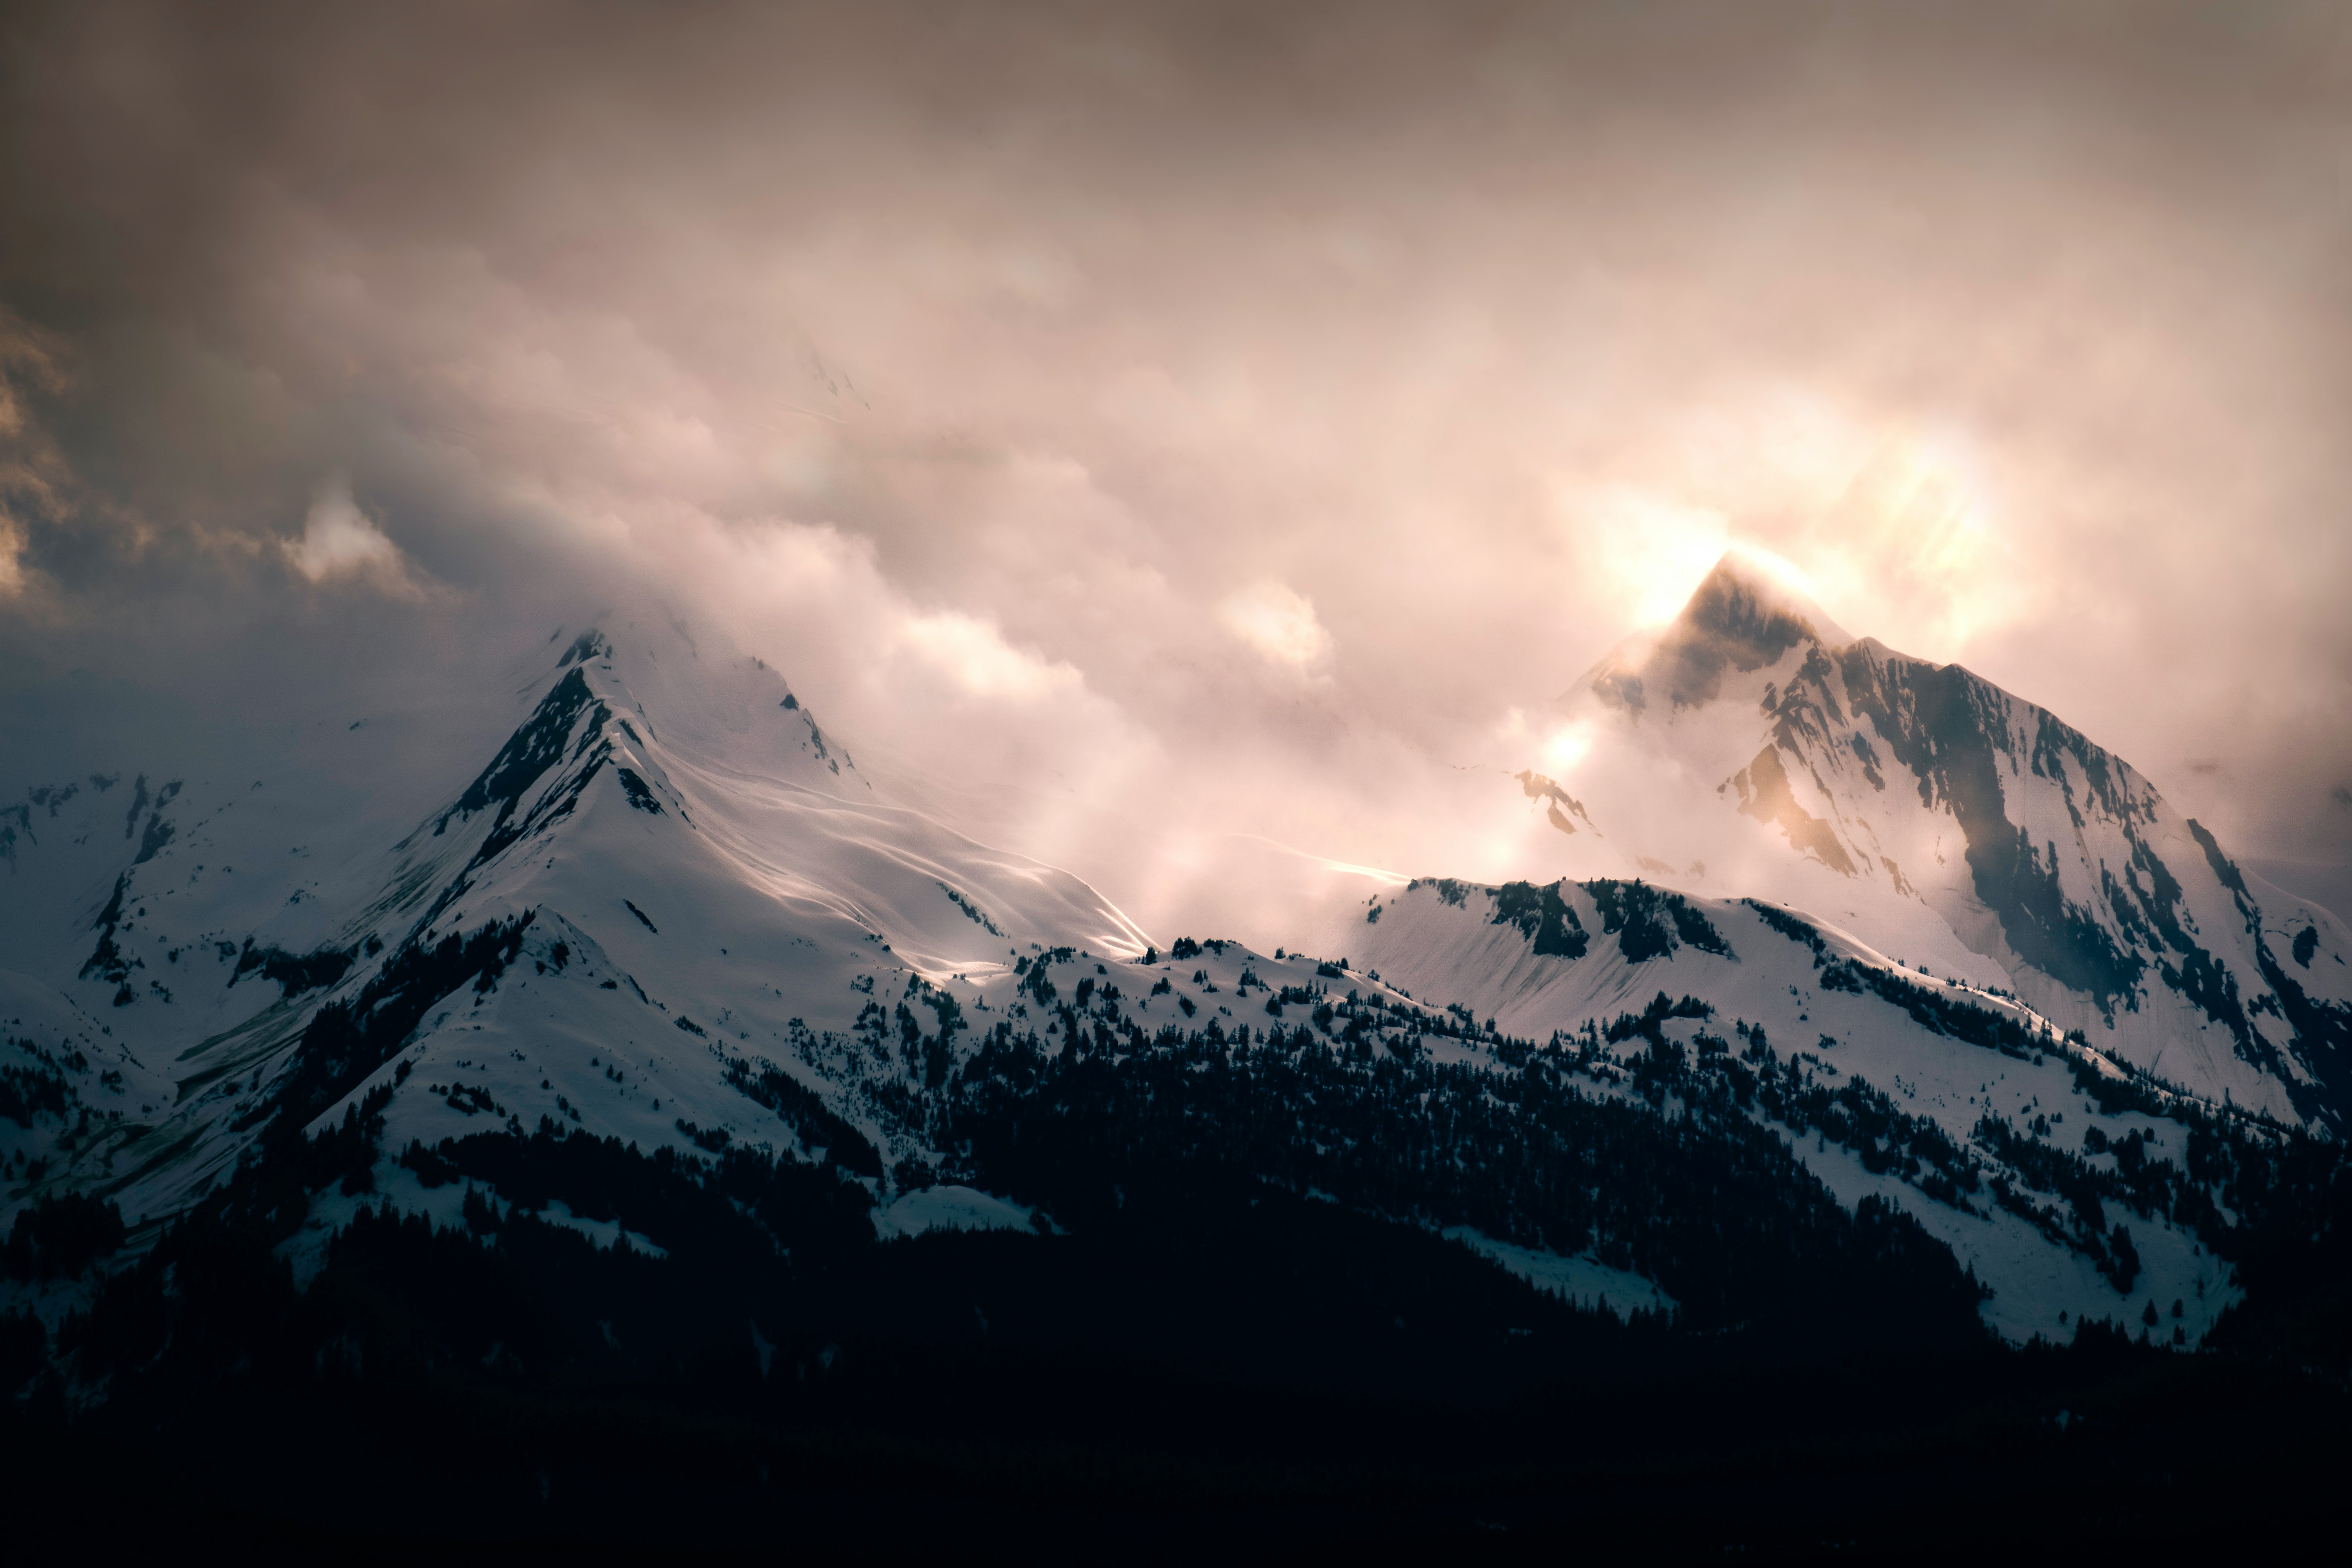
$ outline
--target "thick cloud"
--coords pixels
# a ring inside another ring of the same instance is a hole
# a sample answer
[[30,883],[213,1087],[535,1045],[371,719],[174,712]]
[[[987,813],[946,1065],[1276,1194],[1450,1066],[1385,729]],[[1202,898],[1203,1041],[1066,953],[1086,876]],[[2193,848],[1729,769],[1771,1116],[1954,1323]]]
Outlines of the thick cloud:
[[866,759],[986,834],[1071,864],[1153,921],[1233,910],[1237,847],[1272,843],[1408,871],[1507,872],[1454,802],[1455,768],[1542,763],[1545,703],[1622,634],[1667,613],[1730,542],[1778,552],[1848,628],[1985,673],[2112,744],[2251,853],[2352,861],[2352,644],[2347,560],[2352,36],[2326,6],[1183,6],[457,7],[15,7],[0,88],[0,626],[17,654],[194,685],[211,664],[289,683],[380,679],[389,647],[441,668],[625,598],[651,597],[778,663]]

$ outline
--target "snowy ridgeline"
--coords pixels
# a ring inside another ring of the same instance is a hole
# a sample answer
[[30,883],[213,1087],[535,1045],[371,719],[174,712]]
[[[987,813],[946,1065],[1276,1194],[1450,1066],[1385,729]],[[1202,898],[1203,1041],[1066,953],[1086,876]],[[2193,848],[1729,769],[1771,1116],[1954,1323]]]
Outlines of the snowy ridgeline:
[[1164,952],[1085,884],[883,803],[775,674],[750,659],[714,665],[654,634],[620,626],[551,646],[502,747],[425,818],[394,829],[266,778],[84,767],[12,814],[0,1010],[8,1054],[0,1128],[11,1215],[83,1192],[121,1205],[134,1256],[173,1214],[237,1186],[269,1127],[311,1134],[308,1218],[279,1244],[313,1269],[331,1236],[371,1203],[490,1230],[515,1215],[656,1258],[675,1241],[632,1191],[507,1191],[496,1146],[578,1134],[719,1183],[761,1161],[772,1182],[813,1171],[872,1240],[954,1232],[1079,1233],[1130,1169],[1206,1169],[1448,1237],[1554,1297],[1703,1325],[1744,1321],[1759,1271],[1880,1269],[1924,1302],[1955,1292],[2012,1342],[2110,1319],[2193,1346],[2239,1293],[2220,1247],[2269,1177],[2269,1131],[2114,1062],[1979,974],[1975,990],[1897,964],[1843,929],[1772,905],[1677,894],[1616,879],[1492,889],[1434,881],[1332,910],[1314,958],[1186,941]]
[[2342,1131],[2352,1110],[2352,934],[2331,910],[2247,874],[2205,827],[2178,812],[2146,777],[2062,720],[1956,666],[1937,666],[1841,631],[1799,593],[1735,552],[1715,568],[1672,626],[1628,640],[1564,693],[1549,726],[1553,753],[1576,758],[1562,778],[1522,771],[1516,861],[1530,879],[1640,879],[1687,893],[1750,898],[1809,910],[1908,963],[2017,996],[2063,1031],[2083,1030],[2107,1058],[2151,1072],[2200,1098]]

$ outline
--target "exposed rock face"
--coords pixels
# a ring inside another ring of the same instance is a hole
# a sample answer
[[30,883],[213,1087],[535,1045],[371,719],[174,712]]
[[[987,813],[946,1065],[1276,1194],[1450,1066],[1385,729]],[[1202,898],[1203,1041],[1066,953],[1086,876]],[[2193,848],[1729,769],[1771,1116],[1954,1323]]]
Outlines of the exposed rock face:
[[1853,863],[1827,824],[1812,816],[1797,804],[1776,747],[1767,746],[1732,780],[1740,795],[1742,814],[1780,826],[1792,846],[1817,858],[1826,867],[1848,877],[1854,874]]
[[2145,777],[2055,716],[1958,666],[1937,666],[1843,633],[1801,596],[1727,556],[1664,633],[1626,645],[1560,701],[1598,740],[1567,786],[1590,806],[1587,857],[1566,868],[1587,874],[1712,864],[1718,876],[1670,878],[1720,892],[1760,893],[1814,909],[1879,944],[2017,991],[2050,1016],[2085,1029],[2121,1057],[2204,1096],[2252,1101],[2289,1118],[2342,1123],[2352,1114],[2352,978],[2346,933],[2327,911],[2242,876],[2208,831],[2176,813]]
[[1793,647],[1845,643],[1844,634],[1813,605],[1748,567],[1735,556],[1726,556],[1701,584],[1676,621],[1633,661],[1612,656],[1587,683],[1597,695],[1638,712],[1659,701],[1673,709],[1698,707],[1721,696],[1727,675],[1742,675],[1776,667]]

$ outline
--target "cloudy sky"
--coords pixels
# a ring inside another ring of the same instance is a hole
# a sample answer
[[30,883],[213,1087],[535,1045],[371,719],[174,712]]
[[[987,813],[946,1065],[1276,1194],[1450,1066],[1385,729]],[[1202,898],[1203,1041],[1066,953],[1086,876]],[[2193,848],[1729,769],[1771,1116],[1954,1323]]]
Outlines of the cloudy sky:
[[20,685],[85,667],[197,703],[394,702],[611,605],[650,605],[776,663],[866,763],[992,837],[1073,866],[1147,917],[1188,909],[1230,874],[1212,847],[1244,840],[1415,871],[1486,874],[1430,780],[1469,766],[1522,766],[1548,702],[1621,637],[1674,608],[1729,542],[1777,552],[1846,628],[1983,673],[2119,751],[2250,856],[2352,862],[2352,13],[2334,5],[1437,6],[402,6],[12,5],[0,37],[0,674]]

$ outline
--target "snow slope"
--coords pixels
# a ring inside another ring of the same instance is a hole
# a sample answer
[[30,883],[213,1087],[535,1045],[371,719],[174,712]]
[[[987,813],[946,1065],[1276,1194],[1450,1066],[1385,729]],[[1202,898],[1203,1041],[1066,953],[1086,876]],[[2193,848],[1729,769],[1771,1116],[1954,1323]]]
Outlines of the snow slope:
[[[393,843],[372,820],[336,821],[332,801],[238,773],[84,773],[36,783],[6,818],[0,1009],[24,1065],[68,1111],[62,1130],[0,1121],[13,1165],[47,1164],[20,1194],[75,1185],[113,1195],[131,1218],[165,1216],[233,1162],[281,1104],[322,1125],[376,1086],[400,1080],[387,1113],[391,1146],[511,1118],[529,1127],[542,1114],[654,1145],[691,1142],[679,1124],[750,1138],[776,1117],[725,1082],[727,1066],[802,1037],[850,1036],[876,987],[921,974],[984,1008],[981,982],[1006,976],[1015,948],[1032,942],[1125,954],[1142,948],[1141,933],[1089,888],[1052,868],[971,843],[914,813],[884,804],[778,676],[754,660],[705,661],[682,632],[584,632],[509,680],[517,727],[485,767]],[[300,1042],[331,1032],[352,1038],[298,1069]]]
[[1537,841],[1530,874],[1635,878],[1696,893],[1755,895],[1811,910],[1934,973],[2013,992],[2063,1029],[2084,1029],[2107,1053],[2199,1095],[2340,1128],[2352,1107],[2352,933],[2328,910],[2246,874],[2202,826],[2179,815],[2139,773],[2052,714],[1956,666],[1935,666],[1843,633],[1796,593],[1733,554],[1717,565],[1672,626],[1620,647],[1559,699],[1568,766],[1526,770],[1516,782]]
[[[1569,952],[1546,952],[1540,925],[1511,915],[1496,889],[1436,880],[1370,900],[1347,926],[1325,932],[1327,946],[1344,944],[1351,964],[1413,998],[1443,998],[1507,1036],[1542,1041],[1641,1012],[1658,995],[1703,1000],[1708,1016],[1664,1019],[1662,1034],[1704,1058],[1703,1039],[1769,1042],[1805,1083],[1833,1091],[1853,1084],[1885,1096],[1895,1111],[1937,1129],[1988,1182],[1998,1175],[2020,1191],[2036,1189],[2035,1177],[2007,1161],[1984,1123],[1997,1117],[2028,1143],[2074,1156],[2093,1129],[2108,1143],[2139,1131],[2151,1156],[2182,1164],[2189,1134],[2184,1121],[2137,1111],[2105,1114],[2078,1091],[2076,1068],[2115,1074],[2114,1065],[2061,1039],[2050,1022],[2019,1001],[1909,973],[1847,931],[1806,920],[1822,942],[1825,964],[1780,928],[1804,917],[1782,913],[1778,924],[1749,900],[1666,896],[1694,916],[1717,952],[1682,939],[1670,917],[1641,942],[1642,921],[1614,922],[1592,885],[1556,884]],[[2099,1226],[2032,1224],[1980,1192],[1955,1194],[1917,1166],[1869,1169],[1855,1141],[1835,1142],[1782,1125],[1795,1155],[1849,1208],[1874,1194],[1916,1216],[1994,1290],[1982,1310],[1987,1321],[2011,1340],[2062,1336],[2075,1319],[2115,1317],[2128,1300],[2183,1301],[2183,1332],[2192,1343],[2241,1293],[2192,1229],[2155,1215],[2128,1220],[2143,1271],[2126,1297],[2102,1270]],[[2020,1026],[2034,1046],[2011,1054],[1933,1029],[1881,993],[1832,986],[1827,977],[1862,970],[1904,981]],[[1601,1093],[1648,1047],[1639,1037],[1598,1047]],[[2047,1211],[2065,1205],[2046,1187],[2035,1201]],[[2116,1157],[2098,1154],[2084,1163],[2112,1173]]]
[[[2341,1005],[2334,924],[2242,879],[2121,764],[2013,700],[1855,643],[1832,657],[1810,622],[1722,582],[1686,616],[1685,640],[1590,682],[1625,770],[1580,799],[1531,773],[1522,790],[1563,842],[1617,856],[1679,836],[1773,892],[1814,891],[1817,914],[1597,879],[1489,889],[1434,881],[1328,911],[1313,958],[1190,942],[1169,952],[1076,878],[971,841],[877,791],[772,669],[702,647],[677,625],[614,619],[548,645],[469,697],[505,714],[470,757],[471,721],[373,752],[388,782],[319,768],[317,738],[274,754],[175,742],[163,756],[48,756],[0,821],[0,1152],[7,1210],[68,1190],[116,1200],[140,1240],[228,1173],[274,1122],[320,1133],[380,1114],[379,1195],[447,1221],[460,1197],[394,1163],[398,1152],[480,1131],[562,1128],[699,1156],[735,1147],[831,1163],[868,1184],[878,1234],[1055,1226],[1052,1215],[952,1181],[940,1096],[988,1040],[1192,1041],[1237,1042],[1286,1016],[1297,1040],[1350,1058],[1524,1072],[1533,1046],[1584,1095],[1637,1105],[1648,1042],[1696,1057],[1686,1088],[1763,1082],[1740,1106],[1849,1210],[1873,1195],[1913,1215],[1992,1289],[1982,1315],[2013,1340],[2178,1300],[2169,1326],[2191,1345],[2235,1295],[2227,1273],[2170,1210],[2135,1211],[2122,1242],[2088,1187],[2116,1192],[2119,1159],[2179,1161],[2186,1123],[2142,1110],[2107,1116],[2082,1099],[2079,1076],[2137,1062],[2200,1094],[2290,1116],[2333,1093],[2330,1064],[2294,1022]],[[2095,905],[2063,866],[2016,908],[2137,978],[2089,999],[1995,941],[2008,907],[1963,900],[1987,799],[2108,866],[2124,892]],[[1403,1215],[1445,1230],[1539,1287],[1629,1310],[1674,1304],[1641,1263]],[[1966,1042],[1890,998],[1896,954],[2015,1035],[2005,1050]],[[307,1268],[356,1199],[321,1196],[292,1253]],[[609,1246],[661,1247],[550,1201],[542,1215]],[[1931,715],[1934,682],[1957,683],[1969,721]],[[1691,1005],[1609,1039],[1663,992]],[[2157,976],[2200,974],[2201,1015]],[[1992,796],[1961,779],[1964,763],[1995,770]],[[2309,978],[2289,1002],[2283,964]]]

